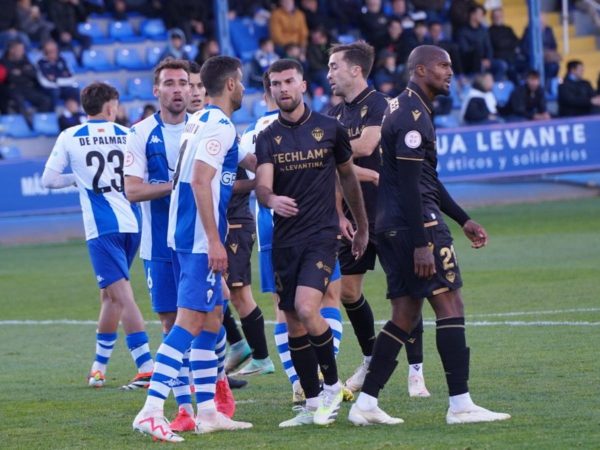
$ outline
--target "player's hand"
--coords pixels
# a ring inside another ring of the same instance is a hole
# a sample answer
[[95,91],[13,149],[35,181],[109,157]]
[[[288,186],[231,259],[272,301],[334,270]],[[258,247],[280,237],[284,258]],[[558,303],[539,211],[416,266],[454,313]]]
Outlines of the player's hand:
[[352,240],[352,253],[356,260],[362,257],[366,249],[368,242],[368,229],[363,229],[359,228],[354,234]]
[[418,278],[430,278],[436,273],[435,262],[432,249],[429,245],[424,247],[419,247],[415,248],[414,253],[414,272]]
[[268,206],[277,214],[283,217],[292,217],[298,214],[299,210],[298,210],[296,201],[290,197],[284,196],[279,196],[273,195],[270,199]]
[[343,215],[339,215],[339,224],[342,235],[342,236],[350,242],[352,242],[355,234],[355,231],[353,226],[351,222],[348,218]]
[[485,229],[479,224],[472,220],[468,220],[463,226],[463,231],[467,238],[471,241],[472,245],[471,246],[476,249],[484,247],[488,241],[488,235]]
[[214,272],[223,272],[227,270],[228,264],[227,251],[219,239],[215,242],[209,242],[208,251],[208,264],[210,269]]

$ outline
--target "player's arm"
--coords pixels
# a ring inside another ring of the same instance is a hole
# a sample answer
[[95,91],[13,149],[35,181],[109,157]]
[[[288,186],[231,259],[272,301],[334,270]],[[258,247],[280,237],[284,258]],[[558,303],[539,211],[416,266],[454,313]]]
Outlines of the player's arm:
[[359,181],[360,182],[369,182],[374,184],[377,186],[379,182],[379,173],[376,171],[371,169],[365,168],[355,165],[354,170]]
[[65,132],[62,132],[59,136],[46,163],[44,171],[42,175],[42,184],[45,188],[54,189],[58,189],[76,185],[76,179],[74,174],[62,174],[69,163],[68,153],[65,144]]
[[[239,194],[246,193],[250,192],[255,189],[256,183],[256,178],[251,179],[236,180],[233,187],[233,193]],[[246,170],[256,173],[256,156],[252,153],[247,153],[239,163],[238,165]]]
[[350,159],[348,161],[337,166],[340,183],[345,200],[357,225],[357,229],[352,240],[352,251],[356,259],[360,258],[365,251],[368,240],[368,222],[360,185],[357,177],[354,171],[354,165]]
[[172,189],[172,181],[162,183],[152,184],[145,182],[142,178],[131,175],[125,175],[125,192],[127,199],[131,202],[138,202],[152,200],[164,197],[171,194]]
[[56,189],[65,188],[71,186],[76,186],[76,180],[74,174],[63,174],[49,167],[45,167],[44,171],[42,175],[42,184],[45,188],[52,189]]
[[361,136],[350,141],[354,158],[370,156],[375,151],[379,144],[381,135],[381,126],[367,126],[362,131]]
[[[353,225],[349,219],[345,215],[343,209],[343,194],[341,185],[339,179],[339,177],[336,173],[336,209],[338,216],[340,230],[343,237],[352,242],[354,235],[355,231]],[[355,165],[355,169],[357,168]]]

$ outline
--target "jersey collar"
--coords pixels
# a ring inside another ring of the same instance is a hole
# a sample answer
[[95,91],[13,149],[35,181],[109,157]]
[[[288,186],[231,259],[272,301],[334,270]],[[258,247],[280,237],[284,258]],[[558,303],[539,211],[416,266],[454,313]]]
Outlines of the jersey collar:
[[[154,117],[159,126],[164,128],[165,126],[165,125],[160,116],[160,110],[158,110],[155,114],[154,112]],[[188,123],[187,122],[190,115],[187,111],[184,117],[184,123]]]
[[88,123],[104,123],[108,122],[107,120],[103,119],[91,119],[86,122]]
[[311,114],[311,111],[306,104],[304,104],[305,110],[303,114],[297,122],[292,122],[285,120],[279,113],[278,119],[279,123],[284,126],[289,128],[296,127],[301,125],[307,121]]
[[406,91],[408,92],[408,96],[416,95],[416,96],[421,102],[431,116],[433,113],[433,104],[417,84],[413,82],[409,82]]
[[346,102],[347,105],[350,106],[358,104],[365,100],[365,98],[366,98],[375,91],[372,87],[367,87],[362,91],[350,102]]

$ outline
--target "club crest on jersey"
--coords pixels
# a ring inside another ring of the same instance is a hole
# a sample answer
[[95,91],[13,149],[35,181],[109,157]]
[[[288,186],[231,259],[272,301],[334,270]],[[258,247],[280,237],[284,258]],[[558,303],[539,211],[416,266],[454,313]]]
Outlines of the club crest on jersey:
[[318,142],[320,142],[322,139],[324,135],[324,131],[320,128],[316,127],[318,128],[313,129],[311,133],[314,139]]
[[414,121],[416,121],[418,120],[422,113],[418,110],[414,110],[412,111],[411,111]]
[[364,118],[368,111],[368,107],[369,106],[365,105],[361,108],[360,113],[361,118]]
[[281,145],[280,144],[282,140],[282,136],[278,135],[279,136],[275,136],[274,139],[277,144],[277,145]]

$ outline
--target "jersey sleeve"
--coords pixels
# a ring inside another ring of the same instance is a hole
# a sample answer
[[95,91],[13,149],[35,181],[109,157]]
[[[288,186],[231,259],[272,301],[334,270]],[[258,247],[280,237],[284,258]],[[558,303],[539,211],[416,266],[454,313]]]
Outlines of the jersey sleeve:
[[139,133],[135,126],[129,130],[127,137],[127,147],[124,166],[124,174],[127,176],[134,176],[143,179],[145,178],[147,165],[146,148],[146,143],[144,137]]
[[234,126],[228,121],[217,121],[213,119],[212,122],[208,123],[202,136],[193,150],[195,160],[203,161],[215,169],[219,169],[223,164],[226,154],[234,145],[237,138]]
[[273,153],[268,135],[269,134],[265,131],[259,133],[256,139],[256,143],[255,147],[257,160],[257,166],[262,164],[269,163],[273,164]]
[[367,114],[365,121],[365,127],[374,126],[381,126],[382,122],[383,116],[388,105],[387,101],[384,96],[379,96],[377,100],[371,107],[372,110]]
[[65,143],[65,140],[68,139],[65,131],[60,133],[57,139],[50,155],[47,161],[45,166],[59,173],[63,173],[65,169],[69,164],[69,158]]
[[348,133],[344,127],[338,122],[335,123],[336,137],[335,142],[333,150],[336,164],[342,164],[348,161],[352,156],[352,151]]
[[[396,135],[395,148],[396,158],[405,160],[422,161],[425,157],[425,150],[423,146],[423,140],[424,130],[415,123],[414,120],[403,117],[403,115],[398,115],[395,117],[390,117],[390,119],[401,125],[396,127],[395,137]],[[411,124],[407,126],[402,124]]]
[[250,129],[249,127],[242,135],[238,147],[238,163],[242,161],[248,154],[255,154],[255,142],[256,138],[254,128]]

